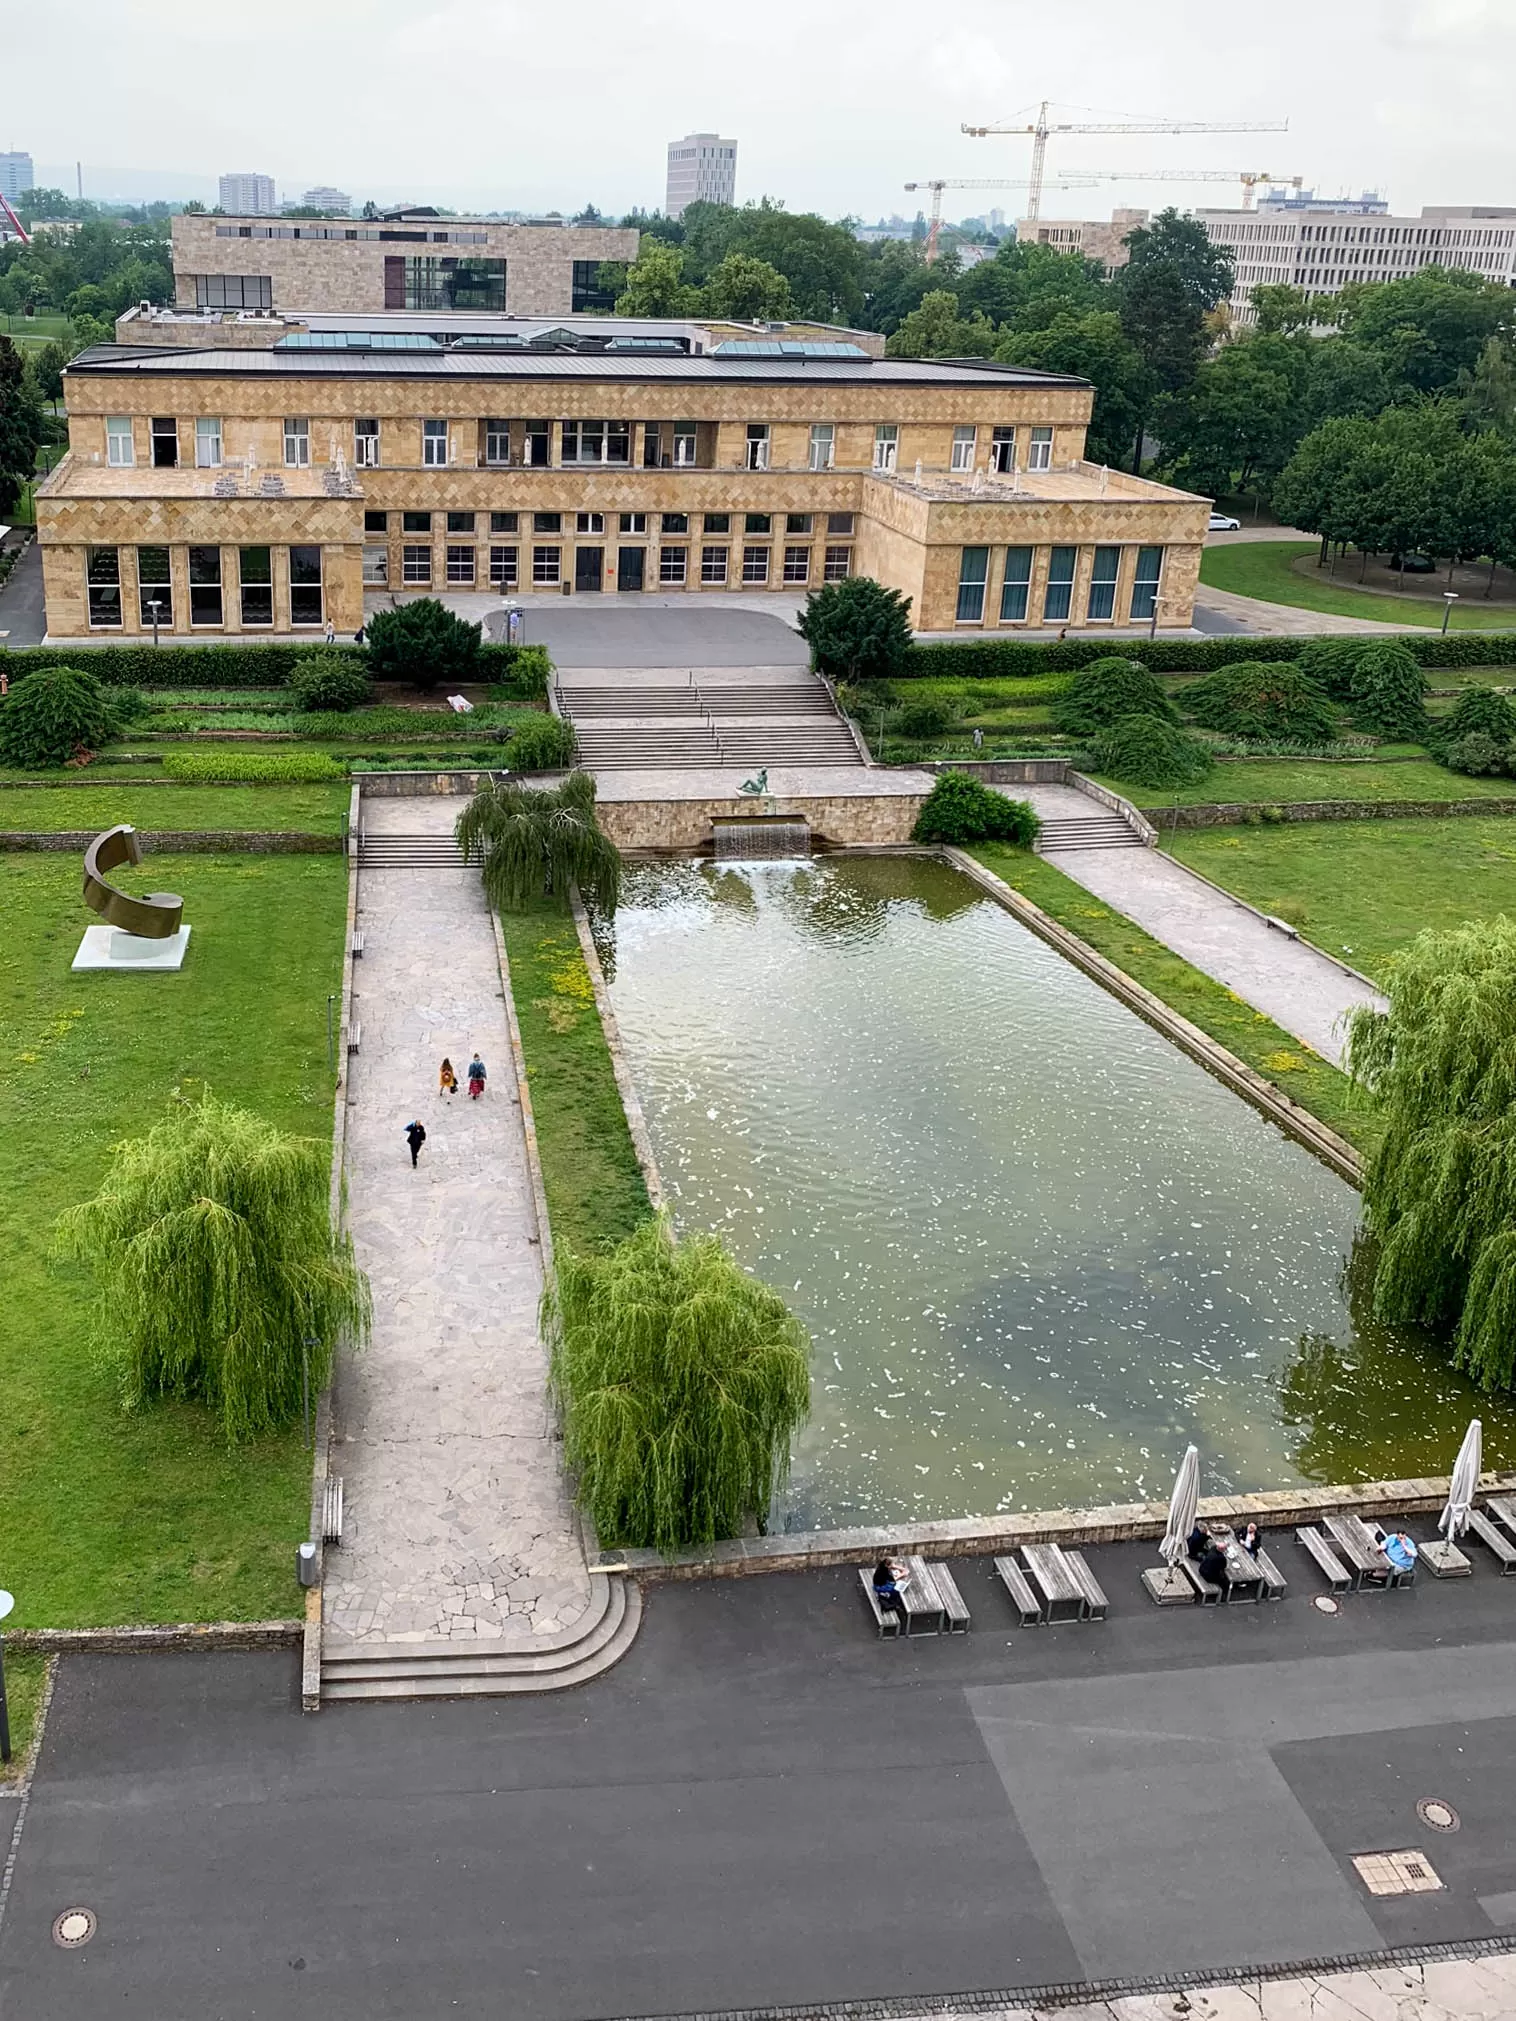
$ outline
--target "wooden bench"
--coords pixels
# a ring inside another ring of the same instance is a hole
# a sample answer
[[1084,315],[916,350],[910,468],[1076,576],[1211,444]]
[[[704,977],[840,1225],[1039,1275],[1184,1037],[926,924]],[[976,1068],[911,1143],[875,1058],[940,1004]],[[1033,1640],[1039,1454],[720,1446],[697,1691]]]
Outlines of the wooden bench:
[[1346,1592],[1353,1583],[1352,1577],[1326,1539],[1313,1527],[1300,1527],[1295,1530],[1296,1541],[1306,1550],[1326,1578],[1333,1593]]
[[1265,1600],[1276,1601],[1282,1598],[1287,1588],[1287,1582],[1261,1546],[1255,1554],[1255,1561],[1263,1580]]
[[1188,1558],[1180,1560],[1180,1568],[1189,1581],[1194,1591],[1197,1605],[1220,1604],[1223,1598],[1223,1588],[1202,1577],[1197,1564]]
[[364,931],[357,931],[352,934],[350,945],[350,952],[354,958],[361,958],[364,952],[365,936]]
[[349,1027],[347,1048],[349,1055],[360,1052],[362,1027],[360,1022],[354,1020]]
[[1105,1620],[1109,1603],[1082,1553],[1076,1550],[1066,1550],[1064,1555],[1085,1598],[1086,1604],[1085,1618],[1091,1620]]
[[904,1625],[902,1616],[892,1608],[885,1608],[874,1589],[872,1572],[860,1567],[858,1577],[869,1608],[874,1619],[879,1637],[901,1635]]
[[1481,1510],[1471,1510],[1468,1522],[1468,1531],[1490,1550],[1497,1559],[1502,1577],[1516,1573],[1516,1543]]
[[945,1563],[933,1562],[924,1568],[942,1604],[944,1621],[947,1632],[951,1634],[967,1632],[971,1621],[970,1611],[963,1599],[949,1568]]
[[1021,1626],[1042,1625],[1045,1619],[1042,1605],[1021,1568],[1011,1556],[995,1557],[994,1569],[1018,1614]]

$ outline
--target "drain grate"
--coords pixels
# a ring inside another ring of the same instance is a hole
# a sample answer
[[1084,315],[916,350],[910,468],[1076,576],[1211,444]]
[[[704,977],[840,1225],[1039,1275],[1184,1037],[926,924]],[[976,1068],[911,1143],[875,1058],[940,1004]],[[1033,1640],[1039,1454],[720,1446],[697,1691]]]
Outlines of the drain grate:
[[1431,1829],[1441,1832],[1454,1832],[1460,1828],[1461,1820],[1455,1808],[1443,1799],[1426,1798],[1419,1801],[1416,1806],[1417,1814],[1421,1821]]
[[1388,1896],[1441,1890],[1443,1884],[1425,1855],[1416,1849],[1354,1856],[1353,1865],[1370,1893],[1376,1896]]
[[60,1948],[71,1949],[78,1948],[88,1942],[95,1932],[97,1925],[96,1915],[85,1907],[72,1907],[60,1913],[52,1924],[52,1939]]
[[1316,1610],[1324,1614],[1335,1615],[1340,1611],[1339,1602],[1330,1595],[1316,1595],[1312,1603]]

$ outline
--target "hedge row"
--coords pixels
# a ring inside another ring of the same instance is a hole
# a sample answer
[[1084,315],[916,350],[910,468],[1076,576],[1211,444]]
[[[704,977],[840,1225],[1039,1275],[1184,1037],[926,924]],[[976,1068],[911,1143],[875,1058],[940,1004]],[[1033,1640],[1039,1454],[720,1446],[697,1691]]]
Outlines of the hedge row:
[[[1228,635],[1201,639],[1086,639],[1044,642],[1016,639],[948,642],[916,645],[894,679],[929,678],[978,679],[1033,676],[1076,671],[1100,659],[1118,656],[1136,660],[1155,673],[1204,673],[1245,660],[1281,661],[1296,658],[1311,635],[1283,637]],[[1515,631],[1472,634],[1351,635],[1367,641],[1405,645],[1422,668],[1447,669],[1486,666],[1516,666]]]
[[[13,682],[34,671],[62,665],[84,668],[105,684],[156,689],[193,689],[278,688],[286,685],[296,664],[313,656],[337,655],[360,667],[367,667],[367,649],[353,644],[326,645],[318,637],[307,643],[223,643],[165,647],[125,642],[65,647],[26,647],[0,651],[0,662]],[[478,679],[492,684],[509,685],[516,659],[531,648],[487,642],[480,647]]]

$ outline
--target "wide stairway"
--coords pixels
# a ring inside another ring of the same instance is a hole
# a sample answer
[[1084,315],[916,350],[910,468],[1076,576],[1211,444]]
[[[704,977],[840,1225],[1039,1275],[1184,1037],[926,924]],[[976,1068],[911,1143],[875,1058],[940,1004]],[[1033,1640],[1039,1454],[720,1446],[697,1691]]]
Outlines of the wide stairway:
[[559,671],[555,694],[556,707],[575,729],[582,763],[590,770],[751,768],[862,765],[851,731],[838,714],[824,685],[806,670],[790,667],[750,667],[738,669],[655,669]]
[[1044,818],[1035,845],[1037,853],[1052,854],[1081,850],[1141,847],[1142,839],[1123,817],[1116,813],[1103,811],[1084,816]]

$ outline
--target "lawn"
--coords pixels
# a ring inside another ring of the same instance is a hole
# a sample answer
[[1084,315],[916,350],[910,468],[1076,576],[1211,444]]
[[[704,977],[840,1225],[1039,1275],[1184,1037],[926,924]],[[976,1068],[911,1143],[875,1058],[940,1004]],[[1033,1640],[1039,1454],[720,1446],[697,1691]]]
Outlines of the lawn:
[[989,869],[1366,1154],[1374,1149],[1381,1132],[1372,1106],[1341,1073],[1219,983],[1209,978],[1036,854],[1004,845],[982,844],[969,851]]
[[648,1215],[649,1205],[573,920],[565,905],[544,901],[525,912],[503,915],[513,997],[521,1032],[554,1242],[584,1251],[623,1237]]
[[[122,1412],[111,1372],[94,1357],[88,1335],[88,1283],[78,1271],[48,1265],[49,1234],[58,1211],[97,1190],[113,1140],[151,1128],[177,1084],[193,1079],[281,1124],[327,1141],[332,1117],[326,1046],[327,992],[340,988],[346,877],[341,858],[157,857],[150,883],[183,892],[194,937],[179,975],[72,975],[68,966],[88,917],[79,900],[77,863],[62,855],[0,855],[0,1096],[8,1124],[0,1140],[0,1209],[6,1230],[6,1302],[0,1336],[0,1535],[4,1540],[4,1582],[17,1595],[16,1628],[296,1615],[292,1551],[305,1532],[310,1463],[298,1433],[230,1451],[211,1416],[192,1406],[159,1406],[130,1417]],[[147,889],[146,868],[131,879]]]
[[103,828],[127,821],[147,832],[175,830],[188,832],[289,831],[326,834],[340,834],[351,795],[347,785],[208,787],[111,786],[94,783],[0,791],[0,829],[14,833]]
[[1259,829],[1177,830],[1171,849],[1175,857],[1269,913],[1290,921],[1310,940],[1369,974],[1381,974],[1386,958],[1424,927],[1445,928],[1474,917],[1516,913],[1516,817],[1460,817],[1451,820],[1385,821],[1346,824],[1305,823]]
[[1304,759],[1244,759],[1218,763],[1202,781],[1176,791],[1141,788],[1106,777],[1099,781],[1156,815],[1175,806],[1245,803],[1265,805],[1323,801],[1448,801],[1487,798],[1516,799],[1516,784],[1512,780],[1459,774],[1423,757],[1387,761],[1334,763]]
[[[1440,597],[1424,602],[1414,596],[1389,596],[1351,589],[1339,579],[1296,572],[1292,564],[1303,557],[1317,555],[1320,546],[1315,541],[1247,542],[1207,546],[1201,555],[1200,582],[1220,590],[1283,605],[1310,609],[1333,615],[1377,620],[1402,626],[1442,627],[1444,608]],[[1479,609],[1468,600],[1460,600],[1450,621],[1450,630],[1516,630],[1516,613],[1510,606]]]
[[9,1764],[0,1764],[0,1790],[9,1782],[17,1782],[28,1765],[28,1758],[34,1737],[36,1716],[44,1687],[47,1658],[40,1654],[7,1652],[3,1664],[13,1758]]

